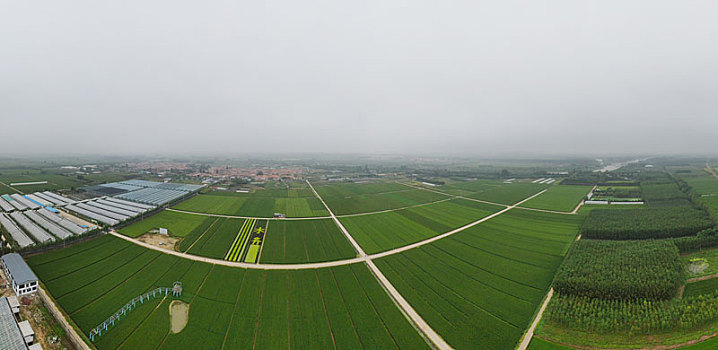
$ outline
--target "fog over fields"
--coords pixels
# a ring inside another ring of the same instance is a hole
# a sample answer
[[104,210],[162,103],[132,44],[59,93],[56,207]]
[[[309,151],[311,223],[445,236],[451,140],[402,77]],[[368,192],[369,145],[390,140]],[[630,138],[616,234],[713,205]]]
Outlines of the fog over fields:
[[0,18],[0,153],[83,153],[128,154],[137,153],[288,152],[496,154],[619,153],[713,153],[718,122],[718,20],[718,3],[711,1],[678,2],[572,1],[533,2],[517,1],[284,1],[130,1],[116,2],[5,1]]

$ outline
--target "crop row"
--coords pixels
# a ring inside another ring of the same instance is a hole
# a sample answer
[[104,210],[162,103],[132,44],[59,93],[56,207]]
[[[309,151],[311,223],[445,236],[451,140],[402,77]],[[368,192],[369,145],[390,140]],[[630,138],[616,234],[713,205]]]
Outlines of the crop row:
[[461,199],[448,201],[412,208],[389,212],[358,216],[345,217],[339,218],[342,223],[367,253],[376,253],[416,242],[444,233],[482,218],[498,211],[501,207],[483,204]]
[[297,263],[326,261],[352,258],[356,256],[356,251],[331,219],[320,219],[322,220],[272,221],[265,236],[261,258],[261,263]]
[[573,210],[586,196],[591,190],[592,186],[564,185],[555,185],[548,188],[546,192],[522,204],[522,207],[569,212]]
[[198,212],[225,215],[249,216],[262,217],[270,217],[275,213],[281,213],[285,214],[289,217],[301,217],[326,216],[329,214],[319,200],[315,197],[282,198],[233,196],[206,194],[202,194],[189,199],[175,206],[174,209]]
[[683,267],[679,257],[679,250],[670,240],[618,241],[600,241],[583,239],[575,243],[557,273],[554,282],[554,290],[563,294],[608,299],[632,300],[639,299],[666,300],[672,298],[683,281]]
[[524,211],[516,209],[449,237],[421,247],[377,260],[376,264],[399,291],[429,324],[454,348],[486,348],[497,349],[514,347],[529,323],[535,310],[549,286],[554,273],[568,247],[576,235],[577,219],[571,216]]
[[[119,269],[77,291],[74,299],[65,297],[56,299],[84,332],[103,320],[130,299],[157,286],[167,286],[176,280],[182,281],[184,289],[182,300],[190,304],[190,317],[186,328],[178,334],[169,334],[168,302],[157,299],[138,307],[94,344],[100,349],[148,347],[166,349],[231,348],[253,347],[270,349],[319,347],[324,348],[427,348],[425,341],[410,324],[364,265],[360,264],[315,270],[281,271],[246,270],[189,261],[167,255],[146,251],[127,265],[133,267]],[[91,264],[103,266],[112,259],[104,259]],[[48,286],[50,293],[54,295],[53,287]],[[53,255],[61,251],[46,253]],[[61,278],[73,279],[69,275]],[[82,256],[72,255],[81,260]]]
[[502,184],[499,186],[476,192],[472,194],[466,195],[466,197],[493,202],[509,205],[512,205],[548,187],[548,185],[526,182],[524,183],[516,183]]
[[381,193],[375,194],[358,194],[347,196],[321,196],[336,215],[363,213],[400,208],[442,200],[448,197],[445,195],[419,189],[414,189],[404,186],[402,190],[394,192]]
[[234,219],[220,218],[217,222],[212,225],[194,244],[188,253],[201,256],[222,259],[230,248],[244,221],[243,219]]

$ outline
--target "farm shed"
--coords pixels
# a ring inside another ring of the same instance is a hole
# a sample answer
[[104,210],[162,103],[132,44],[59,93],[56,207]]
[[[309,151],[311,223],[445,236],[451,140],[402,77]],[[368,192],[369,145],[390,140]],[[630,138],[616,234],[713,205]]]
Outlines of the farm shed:
[[14,291],[19,296],[36,292],[38,287],[38,279],[33,272],[19,254],[16,253],[4,254],[0,259],[1,264],[3,269],[10,280]]
[[18,326],[15,320],[15,318],[9,305],[6,297],[0,297],[0,348],[7,350],[23,350],[27,349],[25,342]]

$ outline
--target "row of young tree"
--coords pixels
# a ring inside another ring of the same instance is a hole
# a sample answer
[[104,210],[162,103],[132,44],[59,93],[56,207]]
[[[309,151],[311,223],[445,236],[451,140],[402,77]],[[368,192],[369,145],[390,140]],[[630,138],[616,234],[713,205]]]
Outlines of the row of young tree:
[[700,231],[713,227],[713,223],[704,211],[690,206],[681,206],[677,207],[669,207],[638,209],[625,209],[621,210],[605,209],[599,209],[591,211],[580,230],[581,235],[586,238],[616,240],[623,240],[679,237],[693,235]]
[[565,328],[602,333],[652,334],[694,328],[718,320],[718,291],[717,293],[666,301],[659,301],[643,299],[637,300],[615,300],[568,295],[559,295],[551,299],[549,307],[544,315],[547,321]]
[[553,285],[555,290],[561,294],[605,299],[626,300],[648,299],[653,300],[667,300],[673,298],[684,279],[684,271],[679,256],[679,249],[669,240],[617,241],[581,240],[574,244],[556,274]]
[[673,182],[667,183],[645,183],[641,182],[641,188],[643,199],[652,205],[653,202],[668,201],[680,199],[687,200],[688,196],[685,192],[681,191],[677,184]]

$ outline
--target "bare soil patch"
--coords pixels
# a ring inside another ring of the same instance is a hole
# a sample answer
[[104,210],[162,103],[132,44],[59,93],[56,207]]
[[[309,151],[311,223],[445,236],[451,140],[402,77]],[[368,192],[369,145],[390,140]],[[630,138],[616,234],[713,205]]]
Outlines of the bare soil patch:
[[169,307],[171,323],[171,332],[175,334],[181,332],[185,327],[188,321],[189,311],[189,305],[179,300],[175,300],[171,302]]
[[161,248],[171,250],[175,250],[175,246],[176,246],[180,239],[179,238],[152,232],[148,232],[137,238],[139,241]]

